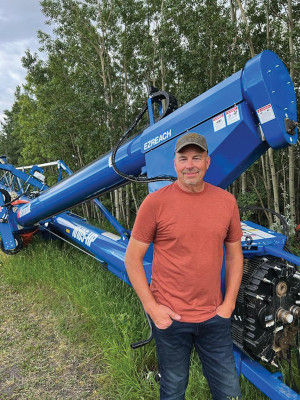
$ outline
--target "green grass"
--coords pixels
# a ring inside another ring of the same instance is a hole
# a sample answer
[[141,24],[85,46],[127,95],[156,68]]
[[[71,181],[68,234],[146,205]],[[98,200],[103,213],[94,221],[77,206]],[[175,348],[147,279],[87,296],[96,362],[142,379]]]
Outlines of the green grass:
[[[147,337],[149,332],[142,308],[132,288],[128,286],[117,278],[95,261],[71,247],[63,245],[57,242],[45,242],[35,239],[33,243],[16,256],[2,256],[1,277],[15,290],[31,298],[34,302],[46,305],[55,313],[60,332],[75,343],[85,343],[90,346],[92,351],[101,355],[102,371],[98,378],[99,386],[99,399],[142,400],[154,400],[159,399],[159,386],[154,379],[154,375],[157,370],[157,366],[154,343],[136,350],[130,349],[130,343]],[[192,360],[190,379],[186,400],[206,400],[211,399],[206,381],[203,377],[198,359],[194,353]],[[245,379],[241,377],[242,391],[246,400],[266,399],[266,397]],[[75,311],[81,318],[70,321],[62,307]]]

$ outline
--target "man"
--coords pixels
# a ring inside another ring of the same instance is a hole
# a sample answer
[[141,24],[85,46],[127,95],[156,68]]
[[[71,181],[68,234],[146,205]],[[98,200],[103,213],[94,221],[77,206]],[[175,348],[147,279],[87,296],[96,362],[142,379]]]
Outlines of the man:
[[[240,390],[232,352],[232,343],[230,327],[230,318],[233,311],[242,276],[243,260],[241,245],[241,229],[238,209],[235,198],[228,192],[212,185],[203,180],[210,163],[205,137],[196,133],[187,133],[176,142],[174,164],[177,175],[176,182],[148,195],[140,207],[132,232],[125,258],[126,267],[130,280],[146,311],[151,317],[161,377],[160,384],[160,400],[183,400],[188,382],[190,355],[194,346],[202,362],[203,372],[207,379],[214,400],[240,399]],[[154,242],[154,250],[151,287],[148,286],[142,263],[150,242]],[[223,254],[223,244],[225,244],[226,260],[226,293],[223,301],[220,285]]]

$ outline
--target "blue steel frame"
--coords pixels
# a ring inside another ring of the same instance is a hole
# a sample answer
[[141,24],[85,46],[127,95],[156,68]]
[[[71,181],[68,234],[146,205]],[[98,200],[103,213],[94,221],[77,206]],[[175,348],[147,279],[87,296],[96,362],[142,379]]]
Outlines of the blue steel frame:
[[[277,55],[267,50],[248,62],[245,68],[158,122],[154,123],[152,102],[148,100],[150,126],[143,133],[120,148],[116,158],[118,167],[127,173],[135,175],[145,171],[149,177],[163,174],[175,176],[172,160],[176,138],[191,129],[206,136],[210,154],[214,161],[213,166],[208,172],[207,180],[224,188],[229,184],[270,147],[280,148],[297,142],[297,134],[287,134],[283,121],[287,116],[296,121],[296,100],[292,82],[286,68]],[[101,158],[75,174],[62,163],[61,167],[71,176],[53,187],[49,188],[33,177],[15,169],[8,164],[0,165],[1,169],[9,171],[19,179],[38,188],[42,193],[38,198],[19,208],[17,215],[9,211],[9,224],[3,221],[7,215],[7,207],[2,207],[0,217],[3,218],[0,228],[3,242],[6,249],[13,248],[8,244],[13,241],[11,234],[18,231],[17,223],[23,226],[32,226],[38,222],[40,227],[58,232],[64,237],[79,245],[98,259],[107,264],[107,269],[130,285],[124,264],[124,260],[129,234],[98,200],[95,201],[101,211],[117,230],[121,236],[114,235],[87,224],[85,220],[69,212],[61,212],[70,207],[121,185],[125,182],[113,170],[111,164],[111,152]],[[243,373],[250,381],[273,400],[299,399],[298,395],[280,381],[277,374],[271,374],[259,364],[252,360],[238,349],[234,349],[238,371]],[[286,238],[274,234],[275,239],[268,241],[262,240],[254,241],[250,246],[247,242],[242,242],[245,257],[251,257],[271,254],[300,265],[300,258],[285,252],[283,248]],[[151,245],[144,259],[144,266],[148,283],[151,279],[153,249]],[[169,182],[149,184],[149,191],[156,190]],[[2,188],[8,186],[4,178],[0,183]],[[0,207],[4,203],[0,195]]]
[[[66,238],[81,246],[107,265],[107,269],[123,281],[130,285],[124,262],[128,239],[117,236],[93,227],[88,224],[78,217],[64,212],[64,215],[53,217],[50,221],[48,226],[52,227]],[[299,400],[299,395],[281,381],[281,372],[271,373],[257,362],[251,359],[234,345],[234,353],[237,370],[239,374],[242,373],[247,379],[272,400]],[[146,254],[143,263],[148,283],[151,282],[153,250],[152,244]],[[283,238],[282,245],[284,245],[287,237],[268,230],[274,234],[273,244]],[[276,250],[275,246],[271,247],[271,240],[269,246],[262,247],[259,256],[263,255],[267,256],[271,253],[266,251],[266,247]],[[278,250],[278,257],[285,259],[286,254],[290,254],[282,250]],[[222,273],[222,285],[224,288],[225,278],[225,269],[223,264]],[[300,265],[300,257],[294,256],[294,261],[296,265]],[[246,241],[243,239],[242,246],[247,247]],[[259,241],[254,241],[253,246],[259,245]],[[264,228],[256,225],[257,228]]]
[[[128,231],[124,228],[118,222],[97,199],[94,200],[107,220],[116,228],[120,235],[118,236],[89,225],[84,219],[69,212],[62,213],[40,223],[41,229],[53,230],[66,239],[71,241],[93,255],[101,262],[106,264],[109,271],[125,282],[130,285],[124,262],[125,255],[128,243]],[[234,345],[234,353],[237,370],[239,374],[241,373],[260,390],[272,400],[295,400],[300,397],[290,388],[282,382],[281,372],[271,373],[257,362],[251,359]],[[286,239],[284,235],[272,231],[248,221],[243,224],[252,229],[267,233],[274,237],[260,240],[254,239],[250,247],[244,239],[242,242],[245,257],[261,256],[271,254],[275,252],[278,257],[285,258],[290,255],[283,250]],[[148,283],[150,283],[152,271],[153,245],[151,245],[146,254],[143,262]],[[292,255],[293,261],[296,265],[300,265],[300,258]],[[225,269],[223,264],[222,273],[222,284],[224,288],[225,274]],[[68,168],[68,175],[73,172]]]
[[[270,147],[281,148],[297,142],[297,129],[294,134],[287,134],[285,127],[285,117],[296,120],[297,114],[296,99],[292,81],[286,68],[277,55],[270,51],[264,51],[246,64],[244,70],[241,70],[156,123],[151,125],[138,136],[124,144],[117,152],[116,161],[118,168],[127,174],[136,175],[146,171],[148,178],[163,174],[174,176],[173,155],[177,138],[190,130],[203,134],[207,140],[209,153],[213,160],[206,176],[207,181],[224,188],[231,183]],[[86,167],[60,182],[21,209],[17,218],[19,225],[28,226],[48,217],[124,184],[125,180],[113,171],[110,152]],[[170,183],[165,181],[148,184],[150,192]]]

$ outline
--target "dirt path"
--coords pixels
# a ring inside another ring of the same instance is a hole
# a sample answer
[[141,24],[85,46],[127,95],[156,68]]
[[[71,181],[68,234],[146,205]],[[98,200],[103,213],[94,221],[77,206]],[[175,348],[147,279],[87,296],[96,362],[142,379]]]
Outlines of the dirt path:
[[42,305],[31,302],[29,296],[18,293],[5,283],[1,281],[0,286],[0,400],[22,400],[37,399],[41,400],[64,399],[81,400],[85,399],[94,400],[104,400],[99,393],[99,376],[101,375],[100,360],[98,355],[92,354],[87,349],[87,344],[80,340],[75,343],[63,333],[61,324],[70,324],[65,329],[72,329],[72,319],[76,318],[71,312],[66,323],[65,317],[60,321],[56,314]]

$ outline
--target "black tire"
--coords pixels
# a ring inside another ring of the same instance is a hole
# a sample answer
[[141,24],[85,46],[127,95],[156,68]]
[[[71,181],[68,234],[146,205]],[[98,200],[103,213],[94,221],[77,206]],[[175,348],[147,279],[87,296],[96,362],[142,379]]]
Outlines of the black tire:
[[9,204],[11,201],[11,197],[9,193],[9,192],[4,189],[1,188],[0,190],[0,194],[1,193],[5,204]]

